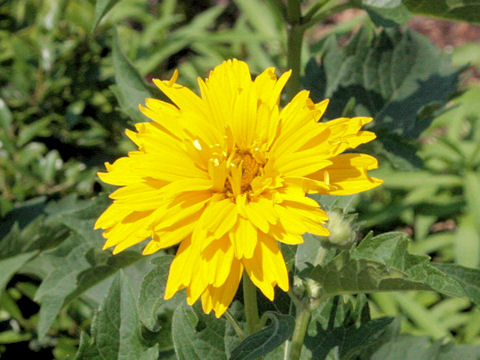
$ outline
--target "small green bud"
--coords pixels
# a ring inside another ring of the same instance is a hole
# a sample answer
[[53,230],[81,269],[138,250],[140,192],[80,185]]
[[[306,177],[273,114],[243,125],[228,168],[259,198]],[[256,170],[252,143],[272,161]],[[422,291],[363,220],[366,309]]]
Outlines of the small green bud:
[[324,241],[330,245],[338,247],[346,247],[353,243],[356,239],[356,233],[352,225],[353,216],[346,215],[340,212],[336,211],[329,211],[327,212],[329,219],[327,227],[330,233],[330,234]]

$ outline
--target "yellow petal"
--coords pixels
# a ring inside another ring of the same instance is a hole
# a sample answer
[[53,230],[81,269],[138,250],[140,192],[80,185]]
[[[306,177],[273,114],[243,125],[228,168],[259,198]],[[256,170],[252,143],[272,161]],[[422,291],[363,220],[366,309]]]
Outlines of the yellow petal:
[[373,188],[382,184],[382,180],[368,176],[367,171],[378,168],[378,162],[374,157],[363,154],[342,154],[331,159],[333,164],[322,170],[309,176],[314,179],[321,179],[326,177],[325,173],[328,173],[329,181],[334,190],[325,191],[324,194],[337,195],[348,195],[368,190]]

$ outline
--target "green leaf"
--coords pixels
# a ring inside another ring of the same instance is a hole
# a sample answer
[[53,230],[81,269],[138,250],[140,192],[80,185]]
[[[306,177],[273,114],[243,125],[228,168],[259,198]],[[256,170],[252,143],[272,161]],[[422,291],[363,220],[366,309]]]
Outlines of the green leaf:
[[45,137],[50,135],[48,128],[49,123],[50,125],[51,119],[49,118],[43,118],[28,125],[23,126],[20,130],[17,139],[17,146],[22,147],[34,138],[41,136]]
[[108,360],[121,359],[128,360],[132,359],[149,360],[156,360],[158,357],[158,349],[155,347],[150,347],[146,346],[141,334],[136,302],[135,297],[126,277],[120,272],[115,278],[104,301],[101,305],[97,314],[94,320],[96,348],[102,359]]
[[95,30],[102,19],[113,7],[120,0],[98,0],[96,1],[95,12],[95,19],[93,25],[91,29],[91,32],[95,31]]
[[473,23],[480,24],[480,0],[434,0],[436,1],[428,0],[402,0],[404,5],[406,5],[409,10],[414,13],[423,15],[437,17],[445,19],[463,21]]
[[357,328],[355,325],[345,326],[341,326],[326,330],[322,329],[318,323],[315,336],[310,335],[306,337],[304,345],[308,350],[312,359],[326,359],[331,350],[336,349],[339,360],[355,359],[364,352],[383,343],[387,334],[392,331],[391,327],[395,325],[392,318],[382,318],[371,320],[361,325]]
[[163,299],[168,275],[168,271],[173,258],[172,256],[163,256],[158,258],[154,259],[155,268],[146,274],[142,282],[139,300],[139,315],[140,319],[147,328],[152,331],[158,330],[157,321],[157,317],[166,301]]
[[[51,252],[43,253],[39,258],[52,266],[35,294],[35,300],[41,304],[38,327],[38,337],[43,337],[51,326],[61,308],[77,297],[83,294],[95,285],[103,281],[123,268],[127,268],[135,263],[147,262],[148,258],[134,251],[126,251],[114,256],[107,252],[100,249],[103,242],[100,231],[93,230],[94,221],[105,207],[106,198],[98,197],[85,202],[89,205],[84,207],[85,201],[78,204],[71,198],[52,205],[47,208],[52,217],[58,216],[63,225],[71,229],[69,237],[58,247]],[[68,208],[73,207],[74,211]]]
[[478,234],[480,235],[480,175],[476,172],[471,171],[467,171],[464,176],[464,186],[465,196],[470,214],[471,214]]
[[32,251],[30,252],[22,253],[15,256],[10,257],[0,260],[0,296],[8,282],[13,275],[27,262],[34,256],[39,253],[36,251]]
[[480,356],[480,347],[472,345],[456,345],[450,342],[445,344],[443,340],[436,341],[432,344],[428,337],[418,337],[410,335],[398,335],[385,344],[368,359],[374,360],[403,360],[407,359],[424,360],[446,360],[469,359],[478,359]]
[[7,106],[5,102],[1,97],[0,100],[0,129],[2,129],[6,134],[10,134],[11,132],[11,126],[13,117],[11,112],[9,108]]
[[267,354],[290,338],[293,333],[295,325],[295,320],[292,316],[271,312],[264,313],[272,321],[268,326],[260,331],[249,336],[242,341],[236,348],[232,350],[230,360],[253,360]]
[[410,11],[407,8],[402,2],[402,0],[362,0],[362,6],[367,12],[374,23],[378,26],[389,27],[401,25],[405,24],[410,19],[411,15]]
[[467,268],[459,265],[451,264],[445,264],[435,263],[434,266],[450,278],[456,280],[462,288],[462,292],[473,301],[478,305],[480,305],[480,270],[478,269]]
[[138,108],[139,104],[144,104],[146,98],[151,98],[152,96],[139,73],[123,52],[121,48],[117,32],[115,30],[114,34],[112,47],[113,53],[113,60],[115,75],[115,81],[116,85],[113,89],[122,110],[135,122],[142,122],[147,120],[140,112]]
[[478,267],[480,264],[480,231],[476,229],[473,213],[466,213],[460,217],[457,228],[454,234],[455,238],[454,244],[455,258],[455,263],[464,266],[474,268]]
[[172,328],[172,336],[178,360],[226,360],[224,339],[225,329],[225,320],[221,319],[217,319],[212,315],[206,315],[201,310],[197,311],[194,307],[189,306],[185,305],[178,306],[173,315]]
[[382,142],[385,150],[410,162],[416,162],[411,158],[412,150],[408,140],[417,138],[430,124],[437,109],[446,104],[456,91],[458,83],[459,71],[453,69],[448,59],[426,38],[410,30],[388,29],[376,34],[363,28],[350,41],[343,49],[339,47],[334,37],[329,38],[325,43],[320,65],[313,59],[307,64],[305,77],[303,81],[306,88],[311,91],[313,100],[330,99],[330,104],[326,114],[328,118],[340,117],[351,98],[355,99],[355,115],[374,117],[375,121],[371,128],[377,133],[377,142]]
[[348,251],[343,251],[330,262],[322,266],[315,267],[311,272],[309,277],[319,282],[323,289],[325,296],[353,293],[364,293],[382,291],[433,290],[451,296],[468,296],[475,302],[480,301],[480,294],[466,289],[464,285],[455,278],[446,274],[431,264],[427,256],[415,255],[407,253],[408,237],[402,233],[387,233],[374,237],[368,236],[356,247]]
[[100,355],[97,348],[95,343],[86,332],[82,332],[80,336],[80,341],[79,345],[78,350],[74,359],[75,360],[96,360],[100,358]]
[[139,253],[128,251],[114,256],[101,250],[100,246],[96,249],[92,248],[80,235],[74,234],[49,256],[49,261],[56,265],[41,284],[35,296],[35,300],[41,304],[38,327],[39,338],[44,336],[52,324],[61,308],[86,291],[115,273],[120,269],[125,268],[140,260],[147,259]]

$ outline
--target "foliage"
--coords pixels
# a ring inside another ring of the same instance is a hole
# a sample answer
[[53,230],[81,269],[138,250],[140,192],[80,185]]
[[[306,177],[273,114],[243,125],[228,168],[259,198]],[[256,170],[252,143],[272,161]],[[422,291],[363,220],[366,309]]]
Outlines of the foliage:
[[[169,249],[150,256],[142,256],[140,247],[115,255],[102,250],[103,238],[92,224],[109,203],[95,174],[107,162],[132,149],[122,132],[144,118],[136,108],[147,97],[163,96],[149,84],[152,77],[167,79],[174,67],[180,70],[180,82],[193,87],[198,77],[227,57],[246,59],[254,73],[270,66],[285,69],[287,9],[282,1],[237,0],[226,5],[215,1],[16,0],[0,6],[0,342],[0,354],[7,358],[20,355],[61,359],[229,359],[282,358],[304,298],[313,307],[301,359],[447,359],[480,357],[480,313],[476,306],[480,301],[480,116],[478,112],[479,85],[460,85],[467,64],[479,68],[480,45],[473,43],[455,49],[450,59],[426,38],[402,26],[416,14],[480,24],[480,1],[351,0],[347,6],[365,10],[362,27],[343,46],[339,39],[350,32],[355,23],[339,24],[321,41],[307,40],[304,45],[304,74],[302,82],[316,100],[331,98],[327,119],[343,116],[373,116],[377,142],[360,150],[379,157],[381,166],[374,176],[386,180],[382,188],[361,196],[316,198],[328,211],[336,211],[348,221],[356,241],[342,248],[307,233],[303,245],[282,248],[295,285],[290,298],[277,292],[274,304],[260,297],[262,328],[249,336],[241,331],[245,324],[240,290],[228,314],[235,321],[204,314],[198,306],[187,307],[183,293],[168,301],[162,300],[173,250]],[[324,21],[315,11],[332,11],[326,1],[316,0],[301,10],[313,20]]]

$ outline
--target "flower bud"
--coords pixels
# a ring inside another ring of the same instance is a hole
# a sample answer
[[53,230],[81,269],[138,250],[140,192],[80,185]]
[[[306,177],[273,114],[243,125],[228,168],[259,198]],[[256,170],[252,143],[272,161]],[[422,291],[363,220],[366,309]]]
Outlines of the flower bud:
[[347,247],[356,240],[356,233],[352,225],[353,216],[347,215],[337,211],[328,211],[329,221],[327,227],[330,233],[328,237],[324,238],[324,241],[328,244],[332,246],[339,247]]

